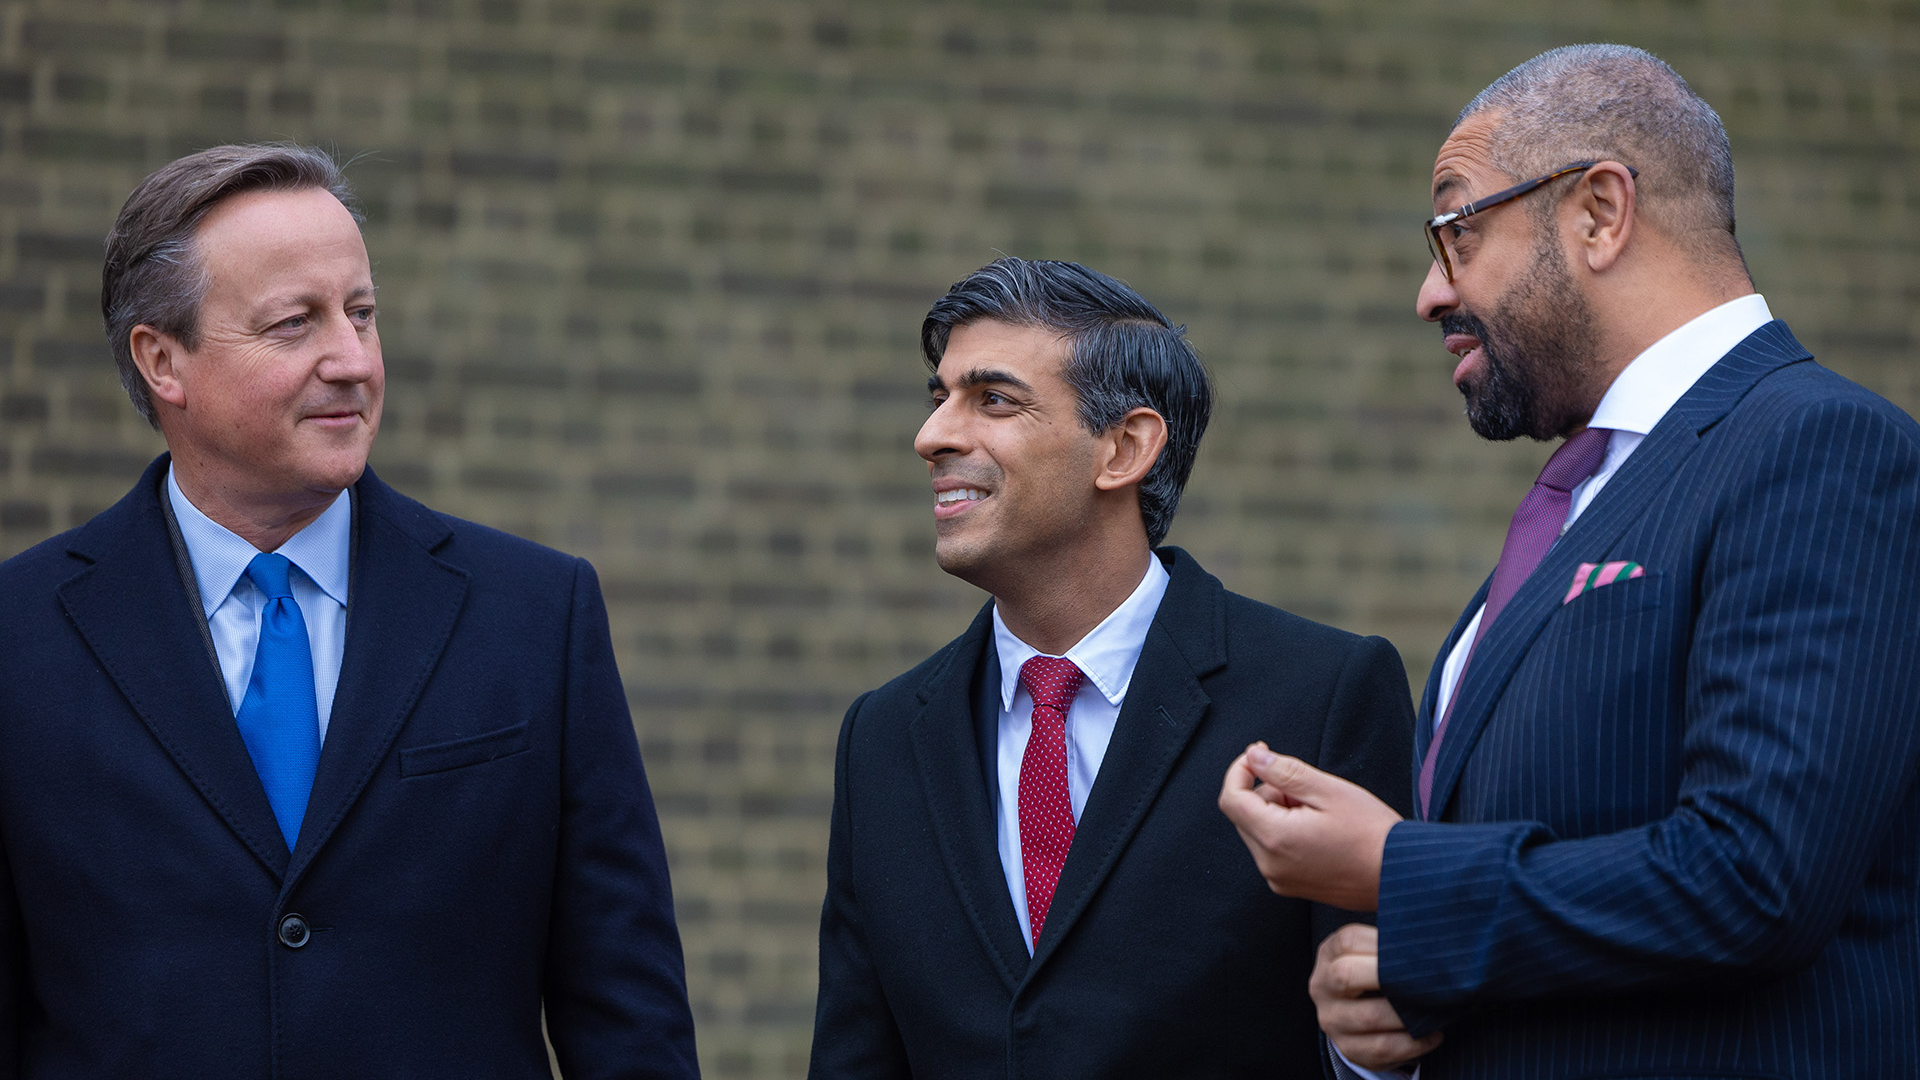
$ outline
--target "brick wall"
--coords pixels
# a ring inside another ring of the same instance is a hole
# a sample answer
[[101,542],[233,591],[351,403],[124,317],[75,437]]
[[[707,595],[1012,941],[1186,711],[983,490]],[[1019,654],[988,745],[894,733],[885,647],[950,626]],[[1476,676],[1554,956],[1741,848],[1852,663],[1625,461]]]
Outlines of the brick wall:
[[1724,112],[1740,169],[1741,235],[1762,291],[1825,362],[1914,410],[1920,396],[1911,354],[1920,322],[1920,4],[1909,0],[1465,0],[1453,4],[1304,0],[1052,0],[1044,3],[727,0],[6,0],[0,3],[0,556],[79,523],[119,496],[160,444],[122,399],[98,322],[99,240],[133,183],[172,156],[223,141],[290,137],[338,148],[366,199],[389,374],[388,414],[374,466],[392,483],[438,507],[590,557],[604,577],[622,664],[670,848],[705,1068],[714,1077],[800,1076],[808,1043],[834,732],[844,706],[958,632],[982,597],[933,566],[925,473],[909,446],[924,409],[914,334],[931,299],[996,252],[1079,259],[1128,280],[1190,330],[1219,381],[1220,404],[1173,539],[1240,592],[1397,643],[1418,685],[1449,622],[1495,558],[1506,519],[1546,449],[1482,444],[1465,429],[1437,334],[1410,314],[1426,258],[1417,230],[1432,153],[1469,94],[1534,51],[1573,40],[1625,40],[1661,51]]

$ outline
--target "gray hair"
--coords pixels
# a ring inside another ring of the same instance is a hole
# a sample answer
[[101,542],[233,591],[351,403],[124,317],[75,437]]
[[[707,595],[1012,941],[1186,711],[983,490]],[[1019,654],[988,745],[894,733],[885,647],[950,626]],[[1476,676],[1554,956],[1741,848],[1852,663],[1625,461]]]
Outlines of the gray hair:
[[130,333],[142,323],[176,338],[189,351],[200,346],[199,314],[210,279],[195,242],[196,229],[217,204],[233,196],[252,191],[327,190],[352,212],[356,221],[363,220],[338,164],[323,150],[286,143],[217,146],[173,161],[147,177],[130,195],[107,237],[102,279],[102,312],[122,384],[137,411],[151,426],[159,427],[148,388],[131,354]]
[[[1582,160],[1613,160],[1637,169],[1636,203],[1655,226],[1703,260],[1730,260],[1746,272],[1735,233],[1734,170],[1728,135],[1718,114],[1666,63],[1645,50],[1617,44],[1582,44],[1553,49],[1517,66],[1480,92],[1462,111],[1454,127],[1483,112],[1496,114],[1499,122],[1489,141],[1493,164],[1517,183]],[[1532,212],[1542,217],[1552,213],[1551,199],[1533,204]]]

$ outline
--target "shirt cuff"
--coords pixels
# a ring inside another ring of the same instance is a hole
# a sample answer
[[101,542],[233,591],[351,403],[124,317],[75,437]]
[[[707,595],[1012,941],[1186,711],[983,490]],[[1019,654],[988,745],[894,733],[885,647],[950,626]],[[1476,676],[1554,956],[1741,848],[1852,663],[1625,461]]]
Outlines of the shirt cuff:
[[1411,1071],[1398,1068],[1386,1070],[1372,1070],[1355,1065],[1349,1061],[1329,1039],[1327,1043],[1333,1062],[1335,1076],[1343,1080],[1419,1080],[1420,1069],[1417,1063]]

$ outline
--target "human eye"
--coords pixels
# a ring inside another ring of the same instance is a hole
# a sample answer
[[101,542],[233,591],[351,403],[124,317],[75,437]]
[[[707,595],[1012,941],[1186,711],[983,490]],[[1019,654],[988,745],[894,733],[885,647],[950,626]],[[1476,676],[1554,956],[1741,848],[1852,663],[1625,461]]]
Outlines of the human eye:
[[363,326],[373,323],[377,311],[373,305],[368,304],[350,308],[348,313],[350,318],[358,324]]

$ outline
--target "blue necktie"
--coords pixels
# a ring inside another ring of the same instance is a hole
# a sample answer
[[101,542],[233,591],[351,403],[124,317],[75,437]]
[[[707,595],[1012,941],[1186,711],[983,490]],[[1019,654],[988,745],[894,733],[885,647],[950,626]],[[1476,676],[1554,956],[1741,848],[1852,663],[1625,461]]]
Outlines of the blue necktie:
[[250,681],[236,721],[289,849],[294,849],[315,776],[320,750],[315,684],[310,643],[304,619],[289,584],[290,561],[280,554],[256,554],[246,570],[247,577],[267,596]]

